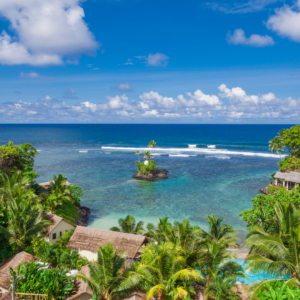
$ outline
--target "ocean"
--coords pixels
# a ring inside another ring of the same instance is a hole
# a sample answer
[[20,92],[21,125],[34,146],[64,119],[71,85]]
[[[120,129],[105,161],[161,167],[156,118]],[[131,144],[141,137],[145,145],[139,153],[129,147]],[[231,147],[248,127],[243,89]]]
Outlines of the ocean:
[[[277,171],[279,156],[268,151],[268,141],[282,129],[291,127],[291,125],[138,125],[74,124],[64,125],[53,124],[43,125],[29,124],[25,125],[0,125],[0,144],[6,143],[10,140],[17,144],[29,142],[40,152],[35,161],[35,168],[40,175],[38,182],[50,181],[54,174],[62,173],[73,183],[82,187],[86,191],[81,202],[92,210],[88,226],[107,229],[117,224],[117,220],[131,214],[139,221],[156,223],[159,217],[169,216],[171,221],[188,219],[194,224],[206,228],[206,217],[211,214],[222,217],[243,235],[247,227],[239,215],[244,210],[252,207],[251,199],[259,193],[259,189],[267,185],[271,174]],[[135,160],[139,159],[135,154],[136,150],[145,151],[150,140],[155,140],[158,148],[152,151],[157,167],[169,170],[169,179],[153,182],[137,181],[131,177],[136,171]]]

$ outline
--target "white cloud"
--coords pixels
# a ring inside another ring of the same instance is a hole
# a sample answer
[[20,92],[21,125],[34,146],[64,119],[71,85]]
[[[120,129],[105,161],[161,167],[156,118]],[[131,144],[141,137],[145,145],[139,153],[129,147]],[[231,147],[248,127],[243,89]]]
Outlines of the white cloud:
[[114,87],[114,89],[122,91],[132,91],[132,89],[131,85],[127,82],[128,83],[120,83],[118,86]]
[[230,32],[229,32],[227,36],[227,40],[229,44],[230,43],[237,45],[243,45],[257,47],[261,47],[270,46],[274,45],[274,41],[273,38],[267,35],[263,36],[255,34],[252,34],[248,39],[245,35],[245,34],[244,30],[240,29],[236,29],[233,34],[232,36]]
[[267,27],[275,32],[279,35],[290,39],[297,42],[300,42],[300,0],[293,8],[285,4],[282,8],[276,10],[274,15],[270,16],[267,22]]
[[155,54],[150,54],[146,57],[147,65],[150,66],[167,66],[169,58],[169,57],[161,53],[157,53]]
[[44,96],[46,97],[42,97],[38,99],[40,102],[56,102],[59,100],[55,99],[54,99],[48,95]]
[[17,35],[13,37],[3,31],[0,37],[0,63],[11,65],[17,64],[42,65],[52,65],[63,64],[63,57],[73,56],[77,56],[81,54],[88,54],[97,49],[98,46],[83,19],[84,15],[84,10],[79,6],[80,0],[0,0],[0,14],[10,21],[10,26]]
[[[139,123],[148,122],[153,122],[153,117],[158,122],[167,122],[171,119],[177,122],[187,123],[188,122],[209,122],[214,119],[220,122],[250,122],[255,119],[262,123],[266,120],[298,123],[300,120],[300,99],[294,99],[290,97],[284,98],[279,98],[274,94],[270,92],[262,94],[247,94],[245,90],[240,87],[227,87],[224,83],[219,86],[219,95],[212,95],[206,94],[199,89],[193,92],[188,92],[184,95],[179,95],[173,98],[161,95],[157,92],[153,91],[142,93],[137,100],[131,100],[125,95],[107,96],[105,101],[101,103],[94,103],[85,101],[70,105],[63,102],[59,102],[48,95],[33,103],[20,101],[7,103],[0,103],[0,117],[3,122],[101,122],[109,123],[126,122],[134,122]],[[68,90],[71,94],[75,90]]]
[[41,75],[35,72],[25,73],[21,72],[20,74],[20,78],[24,78],[37,79],[41,79],[52,80],[55,78],[51,76],[47,76]]

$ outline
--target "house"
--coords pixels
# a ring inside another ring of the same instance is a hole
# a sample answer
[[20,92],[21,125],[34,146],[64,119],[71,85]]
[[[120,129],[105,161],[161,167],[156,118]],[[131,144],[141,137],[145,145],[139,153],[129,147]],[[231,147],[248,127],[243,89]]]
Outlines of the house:
[[[82,280],[76,280],[75,283],[75,288],[71,291],[70,296],[67,300],[88,300],[92,299],[93,293],[87,283],[86,283]],[[90,277],[89,274],[89,270],[88,266],[84,266],[79,272],[84,274],[88,277]]]
[[38,261],[39,259],[28,253],[24,251],[23,251],[19,253],[18,253],[11,257],[5,260],[0,266],[0,294],[3,294],[9,290],[9,284],[11,279],[10,274],[9,268],[11,268],[15,271],[17,271],[17,267],[21,264],[25,262],[27,262]]
[[66,231],[70,231],[74,229],[75,229],[76,226],[70,222],[56,215],[49,212],[44,212],[52,223],[47,229],[45,233],[45,240],[51,243],[52,244],[60,239],[61,235],[62,237]]
[[97,260],[98,256],[98,248],[109,243],[113,244],[114,249],[122,252],[126,252],[126,256],[127,258],[126,263],[129,264],[137,259],[140,255],[140,248],[148,242],[146,236],[125,233],[105,230],[92,228],[89,227],[77,226],[67,246],[69,248],[73,250],[77,250],[79,254],[85,257],[90,261]]
[[274,176],[275,179],[274,184],[278,186],[283,186],[287,188],[287,190],[291,190],[292,189],[298,184],[300,184],[300,173],[298,172],[293,172],[293,171],[289,173],[277,172]]

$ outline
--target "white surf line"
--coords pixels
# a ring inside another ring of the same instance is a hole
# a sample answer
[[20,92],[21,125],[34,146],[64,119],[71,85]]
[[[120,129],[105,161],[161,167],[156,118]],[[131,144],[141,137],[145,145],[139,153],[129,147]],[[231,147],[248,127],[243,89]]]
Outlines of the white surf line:
[[[129,147],[116,147],[102,146],[102,149],[120,151],[138,151],[136,150],[144,151],[161,152],[159,151],[168,152],[191,152],[196,153],[211,154],[215,154],[234,155],[253,156],[266,157],[279,158],[279,155],[275,154],[263,153],[254,152],[236,151],[232,151],[219,149],[197,148],[159,148],[151,149],[147,148]],[[285,156],[287,155],[283,155],[281,156]]]

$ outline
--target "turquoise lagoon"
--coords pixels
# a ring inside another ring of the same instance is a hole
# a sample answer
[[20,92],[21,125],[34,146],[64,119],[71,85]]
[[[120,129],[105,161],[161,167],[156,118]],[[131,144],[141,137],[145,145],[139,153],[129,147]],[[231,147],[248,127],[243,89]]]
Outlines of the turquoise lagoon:
[[[91,217],[87,226],[106,229],[117,224],[117,219],[131,213],[139,220],[146,222],[157,222],[158,217],[169,216],[172,221],[187,218],[194,224],[206,227],[206,215],[215,214],[234,226],[243,237],[246,227],[239,214],[244,210],[252,206],[251,199],[258,193],[260,188],[267,185],[271,174],[278,169],[278,156],[270,153],[268,149],[268,140],[274,137],[280,129],[290,127],[290,125],[132,125],[98,125],[94,124],[84,125],[0,125],[0,142],[4,143],[11,140],[17,143],[31,142],[40,152],[36,159],[35,168],[41,175],[37,182],[49,181],[54,174],[64,173],[70,182],[80,186],[86,191],[81,204],[91,208]],[[170,170],[169,179],[155,182],[136,181],[130,177],[137,171],[134,161],[138,158],[134,153],[138,150],[145,151],[149,141],[154,139],[159,147],[152,152],[158,167]],[[195,149],[188,145],[196,145]]]

